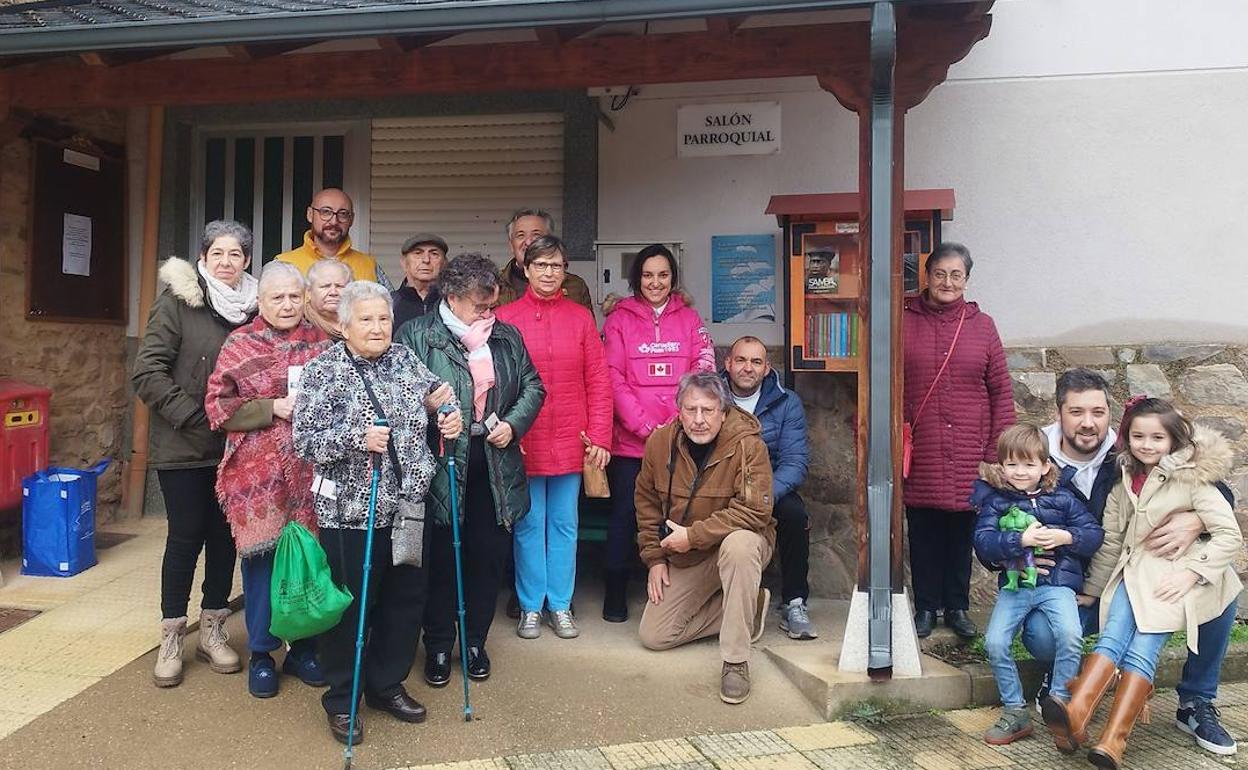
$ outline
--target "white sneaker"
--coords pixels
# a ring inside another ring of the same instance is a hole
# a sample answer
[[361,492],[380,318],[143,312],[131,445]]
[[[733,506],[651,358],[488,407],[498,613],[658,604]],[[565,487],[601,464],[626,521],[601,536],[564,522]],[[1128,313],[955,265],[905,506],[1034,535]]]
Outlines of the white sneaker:
[[810,619],[808,609],[801,598],[795,598],[785,605],[780,606],[781,617],[779,626],[782,631],[786,632],[791,639],[806,640],[817,638],[818,633]]
[[523,639],[535,639],[539,638],[541,633],[540,624],[540,613],[536,612],[522,611],[519,618],[516,632],[519,637]]

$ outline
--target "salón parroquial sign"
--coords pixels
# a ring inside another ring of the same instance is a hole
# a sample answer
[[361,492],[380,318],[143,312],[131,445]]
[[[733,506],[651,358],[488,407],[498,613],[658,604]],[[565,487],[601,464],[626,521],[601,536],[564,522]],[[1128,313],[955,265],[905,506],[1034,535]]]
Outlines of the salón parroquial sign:
[[781,145],[781,108],[779,102],[753,102],[749,103],[725,103],[683,106],[678,109],[677,122],[677,157],[768,154],[779,152]]

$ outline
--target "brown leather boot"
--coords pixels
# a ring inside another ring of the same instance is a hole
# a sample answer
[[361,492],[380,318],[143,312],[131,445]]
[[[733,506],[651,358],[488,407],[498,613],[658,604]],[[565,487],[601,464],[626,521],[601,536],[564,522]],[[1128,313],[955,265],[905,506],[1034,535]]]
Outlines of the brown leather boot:
[[1098,653],[1091,653],[1084,661],[1079,675],[1067,684],[1071,695],[1068,703],[1051,695],[1042,702],[1041,707],[1043,718],[1053,737],[1057,748],[1064,753],[1073,753],[1088,741],[1087,726],[1116,675],[1116,666],[1111,659]]
[[[1147,703],[1153,691],[1152,683],[1145,677],[1137,673],[1126,671],[1121,676],[1107,722],[1099,740],[1088,752],[1088,760],[1098,767],[1110,770],[1119,770],[1128,739],[1138,719],[1147,712]],[[1147,721],[1146,715],[1142,721]]]

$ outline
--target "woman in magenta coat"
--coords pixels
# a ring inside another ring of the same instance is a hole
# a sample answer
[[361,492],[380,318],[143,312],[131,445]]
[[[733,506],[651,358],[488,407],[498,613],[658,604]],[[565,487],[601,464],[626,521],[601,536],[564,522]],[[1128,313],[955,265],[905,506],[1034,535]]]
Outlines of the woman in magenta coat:
[[575,579],[579,492],[584,461],[605,469],[610,458],[612,399],[603,346],[591,312],[565,296],[562,290],[567,268],[564,245],[557,237],[547,235],[534,240],[525,250],[523,264],[529,287],[521,298],[497,309],[496,316],[518,328],[548,395],[544,405],[521,443],[531,499],[530,513],[515,523],[516,590],[521,611],[516,633],[526,640],[539,637],[542,606],[549,608],[548,622],[559,638],[573,638],[579,634],[570,608]]
[[715,372],[714,344],[701,318],[674,289],[678,284],[677,266],[671,252],[659,243],[640,250],[630,269],[629,284],[634,294],[615,305],[608,315],[603,330],[614,398],[614,433],[611,465],[608,470],[612,499],[606,553],[606,591],[602,616],[609,622],[626,622],[628,615],[626,600],[627,568],[637,552],[634,542],[637,530],[634,502],[634,489],[647,439],[656,428],[677,416],[675,398],[680,377],[691,371]]
[[1011,382],[1001,341],[992,318],[963,297],[973,264],[968,248],[958,243],[941,243],[925,263],[929,287],[919,297],[907,301],[903,314],[904,382],[904,415],[914,432],[910,473],[902,488],[909,530],[910,563],[916,610],[916,629],[920,638],[929,635],[942,608],[946,625],[965,638],[973,638],[978,631],[968,616],[972,542],[975,518],[968,499],[981,462],[997,462],[996,445],[1001,432],[1016,421]]

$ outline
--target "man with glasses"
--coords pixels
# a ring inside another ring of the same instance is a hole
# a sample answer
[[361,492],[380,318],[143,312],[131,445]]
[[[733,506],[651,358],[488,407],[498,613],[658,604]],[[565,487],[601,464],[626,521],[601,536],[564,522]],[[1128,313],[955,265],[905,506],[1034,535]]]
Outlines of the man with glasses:
[[337,259],[350,267],[356,280],[374,281],[392,291],[394,287],[374,257],[353,248],[348,234],[355,217],[352,200],[341,189],[327,188],[316,193],[305,214],[311,229],[305,232],[302,246],[278,255],[275,259],[293,264],[306,276],[310,267],[319,259]]
[[448,246],[444,239],[433,233],[419,233],[407,239],[401,249],[404,278],[402,285],[392,293],[394,304],[393,336],[397,339],[400,327],[408,320],[425,315],[436,308],[441,296],[436,284],[439,275],[446,262]]
[[[524,254],[529,245],[539,237],[553,234],[554,224],[553,217],[545,210],[525,208],[516,211],[508,223],[506,231],[512,258],[502,269],[498,306],[506,305],[524,295],[528,283],[524,270]],[[569,271],[563,282],[562,293],[568,298],[594,312],[590,291],[585,281]]]
[[761,574],[772,554],[776,538],[771,465],[757,419],[735,405],[728,383],[713,371],[684,374],[677,391],[678,419],[658,428],[648,437],[635,491],[639,554],[648,568],[647,601],[638,630],[644,647],[661,651],[718,633],[721,660],[720,699],[729,704],[742,703],[750,694],[749,656],[751,644],[761,638],[770,592],[760,588]]

